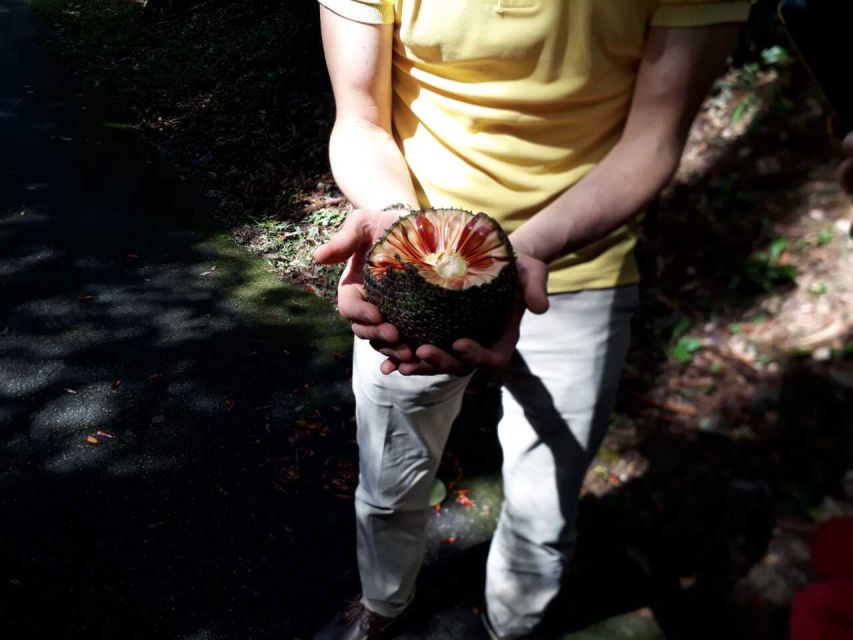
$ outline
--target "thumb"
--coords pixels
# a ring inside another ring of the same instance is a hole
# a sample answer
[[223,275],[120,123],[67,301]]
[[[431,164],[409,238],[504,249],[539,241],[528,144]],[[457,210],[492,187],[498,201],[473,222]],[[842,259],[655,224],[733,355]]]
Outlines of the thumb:
[[519,259],[519,274],[523,292],[525,306],[532,312],[536,314],[543,314],[549,309],[549,303],[547,292],[547,267],[543,262],[531,258]]
[[348,216],[340,230],[326,243],[317,248],[314,252],[314,261],[319,264],[329,264],[345,262],[356,253],[360,253],[371,240],[365,218],[360,211],[355,211]]

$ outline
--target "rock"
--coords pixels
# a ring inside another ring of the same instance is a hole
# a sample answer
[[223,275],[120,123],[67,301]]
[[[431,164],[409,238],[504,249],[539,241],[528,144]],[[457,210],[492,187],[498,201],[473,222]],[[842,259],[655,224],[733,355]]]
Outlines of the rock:
[[834,222],[834,227],[837,232],[843,235],[849,235],[853,226],[853,220],[847,219],[841,219]]
[[831,357],[831,349],[827,346],[816,349],[812,354],[812,359],[819,362],[828,361]]

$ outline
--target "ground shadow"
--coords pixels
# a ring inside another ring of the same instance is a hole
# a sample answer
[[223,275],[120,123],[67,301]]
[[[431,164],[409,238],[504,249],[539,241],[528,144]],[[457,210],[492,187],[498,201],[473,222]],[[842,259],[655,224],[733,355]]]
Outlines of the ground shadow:
[[82,113],[69,97],[74,91],[38,43],[42,36],[21,2],[2,3],[0,35],[5,47],[0,78],[0,145],[4,149],[0,179],[0,495],[0,627],[3,637],[112,638],[290,638],[313,626],[330,592],[352,592],[352,527],[350,497],[355,477],[348,378],[348,329],[325,302],[280,283],[251,259],[231,250],[224,230],[211,223],[210,208],[130,132],[103,127],[97,115]]

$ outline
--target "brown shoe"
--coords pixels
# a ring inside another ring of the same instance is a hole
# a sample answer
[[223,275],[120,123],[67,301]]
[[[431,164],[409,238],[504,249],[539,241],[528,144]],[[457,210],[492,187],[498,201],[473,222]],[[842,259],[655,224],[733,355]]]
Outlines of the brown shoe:
[[408,610],[403,615],[393,618],[385,617],[373,612],[366,608],[359,598],[351,602],[314,636],[314,640],[377,640],[389,638],[391,633]]

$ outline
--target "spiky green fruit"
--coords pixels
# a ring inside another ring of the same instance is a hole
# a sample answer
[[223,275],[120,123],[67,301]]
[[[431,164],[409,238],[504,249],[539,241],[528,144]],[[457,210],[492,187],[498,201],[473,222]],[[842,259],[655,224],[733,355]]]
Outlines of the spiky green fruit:
[[448,350],[458,338],[471,338],[485,345],[493,343],[505,328],[517,290],[517,266],[510,241],[498,223],[484,213],[475,214],[460,209],[426,209],[401,217],[369,251],[366,257],[364,278],[367,300],[378,307],[386,320],[397,327],[403,339],[415,348],[423,344],[432,344]]

